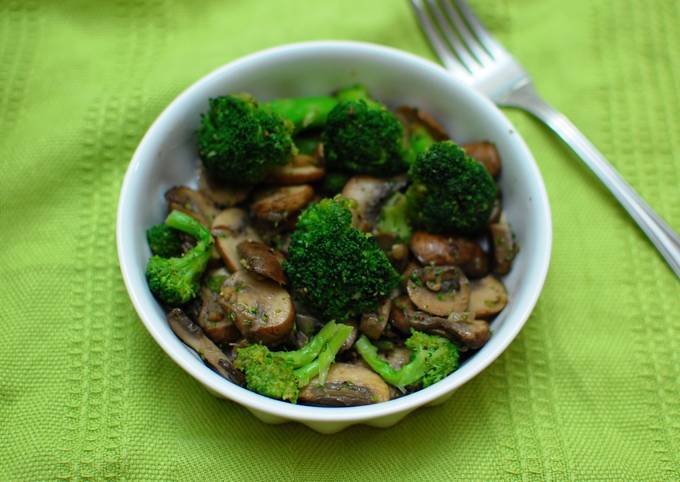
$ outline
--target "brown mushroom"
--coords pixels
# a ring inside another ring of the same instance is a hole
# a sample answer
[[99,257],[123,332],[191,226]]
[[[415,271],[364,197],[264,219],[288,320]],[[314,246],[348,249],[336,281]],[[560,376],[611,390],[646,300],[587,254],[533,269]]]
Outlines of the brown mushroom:
[[454,312],[446,318],[434,316],[424,312],[415,310],[405,310],[403,313],[405,322],[410,328],[445,337],[455,342],[460,346],[466,348],[477,349],[484,345],[489,338],[490,334],[488,323],[483,320],[475,320],[473,314],[469,312]]
[[245,200],[252,189],[250,186],[232,186],[220,183],[216,180],[208,175],[203,165],[199,168],[198,185],[199,191],[211,200],[217,205],[224,208],[231,207]]
[[476,318],[490,318],[502,311],[507,304],[508,300],[507,290],[501,281],[495,277],[490,275],[481,279],[472,281],[470,285],[470,301],[469,310],[474,313]]
[[189,188],[185,186],[176,186],[169,189],[165,194],[165,199],[167,200],[170,211],[177,210],[189,214],[205,226],[209,228],[213,220],[219,211],[213,202],[206,196],[202,193]]
[[402,347],[395,347],[390,350],[386,352],[385,357],[387,361],[393,369],[398,370],[411,361],[412,356],[412,352],[408,348]]
[[240,333],[228,315],[220,301],[220,294],[212,291],[207,287],[203,287],[200,293],[202,302],[197,321],[207,336],[216,343],[222,343],[235,341],[240,337]]
[[447,316],[453,312],[461,312],[467,310],[470,296],[469,281],[458,267],[452,266],[427,266],[414,270],[407,281],[407,291],[410,299],[417,307],[426,312],[439,316]]
[[237,246],[237,252],[240,258],[239,262],[242,267],[251,272],[272,280],[282,285],[287,284],[287,279],[283,270],[282,265],[284,258],[281,253],[263,243],[256,241],[247,240],[240,242]]
[[355,406],[364,405],[386,401],[390,399],[390,393],[388,385],[383,381],[381,377],[371,370],[360,365],[344,363],[334,363],[328,373],[326,383],[321,386],[318,382],[318,378],[314,378],[309,384],[300,391],[299,402],[308,405],[333,406]]
[[326,173],[325,169],[319,165],[319,161],[316,157],[302,154],[298,154],[286,165],[277,167],[270,171],[264,181],[275,184],[292,185],[313,182],[323,178]]
[[292,330],[295,318],[295,311],[290,294],[284,289],[270,280],[261,280],[245,271],[238,271],[225,281],[222,288],[221,297],[221,302],[243,336],[251,342],[260,342],[266,344],[273,344],[284,339]]
[[405,295],[401,295],[393,300],[390,315],[390,324],[403,334],[410,334],[410,326],[406,317],[406,312],[415,310],[415,308],[409,297]]
[[[502,202],[500,196],[495,199],[489,218],[489,223],[496,223],[500,220],[502,213]],[[496,191],[499,192],[501,191]]]
[[510,227],[506,222],[493,223],[488,226],[493,247],[494,269],[495,273],[503,275],[509,272],[514,258],[518,251],[518,247]]
[[358,328],[355,322],[351,321],[342,322],[352,327],[352,330],[341,346],[339,353],[344,352],[352,348],[358,336]]
[[200,357],[214,370],[228,380],[238,385],[242,386],[246,383],[243,374],[233,366],[230,360],[205,334],[199,325],[195,323],[179,308],[175,308],[167,314],[167,320],[174,333],[187,345],[199,354]]
[[462,145],[462,147],[468,155],[476,160],[485,167],[488,172],[495,178],[499,176],[501,169],[501,159],[496,147],[495,144],[486,141],[480,142],[470,143]]
[[243,269],[240,263],[240,258],[237,247],[242,241],[260,241],[259,236],[249,224],[247,215],[244,210],[237,208],[229,208],[220,212],[213,221],[211,230],[214,237],[216,247],[228,269],[233,272]]
[[308,205],[314,199],[314,189],[309,185],[300,185],[296,186],[288,186],[267,190],[261,193],[256,200],[250,207],[252,213],[255,218],[265,221],[275,223],[279,223],[292,217]]
[[404,186],[406,182],[405,178],[401,177],[397,177],[389,179],[382,179],[364,175],[358,175],[349,179],[342,190],[342,195],[355,201],[356,205],[352,207],[353,215],[353,224],[359,229],[366,231],[370,231],[373,227],[380,213],[380,209],[382,205],[392,193]]
[[459,236],[446,236],[420,231],[413,233],[410,242],[410,248],[414,255],[422,264],[439,266],[446,265],[456,265],[461,267],[467,276],[474,277],[484,276],[488,271],[488,260],[487,255],[475,241]]
[[448,139],[449,137],[444,128],[429,114],[417,108],[406,106],[400,106],[395,110],[395,114],[402,122],[404,124],[408,135],[415,126],[423,126],[435,140],[439,141]]
[[383,333],[388,322],[392,304],[392,300],[389,298],[383,301],[378,307],[376,311],[365,313],[362,316],[359,327],[359,330],[373,340],[379,339]]

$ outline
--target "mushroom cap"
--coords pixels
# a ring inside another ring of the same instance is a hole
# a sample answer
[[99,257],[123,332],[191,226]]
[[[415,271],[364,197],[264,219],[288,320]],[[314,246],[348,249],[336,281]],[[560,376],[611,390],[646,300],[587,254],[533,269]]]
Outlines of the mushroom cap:
[[408,278],[407,289],[410,300],[420,309],[431,314],[445,317],[454,312],[461,312],[467,310],[470,298],[470,289],[469,282],[460,268],[453,266],[428,266],[415,269]]
[[293,328],[295,312],[291,296],[286,290],[270,280],[262,280],[245,271],[238,271],[225,281],[221,290],[222,303],[243,336],[251,342],[260,342],[266,344],[273,344],[285,338]]
[[304,404],[330,406],[358,406],[386,401],[390,399],[390,391],[388,386],[379,375],[364,366],[344,363],[335,363],[330,367],[325,385],[320,385],[315,377],[299,394],[299,401]]

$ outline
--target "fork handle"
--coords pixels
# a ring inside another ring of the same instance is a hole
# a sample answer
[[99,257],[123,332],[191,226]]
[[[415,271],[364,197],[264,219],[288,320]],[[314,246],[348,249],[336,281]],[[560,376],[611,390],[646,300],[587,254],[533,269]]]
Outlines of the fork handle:
[[609,190],[639,226],[658,250],[676,275],[680,279],[680,237],[640,196],[622,177],[597,149],[568,118],[552,107],[537,94],[532,85],[528,83],[513,92],[499,104],[524,110],[532,114],[553,130],[581,159]]

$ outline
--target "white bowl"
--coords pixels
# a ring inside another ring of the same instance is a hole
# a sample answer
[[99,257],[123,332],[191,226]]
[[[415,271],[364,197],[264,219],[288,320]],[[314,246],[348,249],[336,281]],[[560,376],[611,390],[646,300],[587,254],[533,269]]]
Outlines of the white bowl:
[[[358,423],[379,427],[390,427],[418,407],[444,402],[458,388],[493,362],[516,336],[533,309],[543,285],[549,263],[552,236],[550,210],[542,178],[529,150],[509,121],[491,102],[434,63],[398,50],[364,43],[327,41],[286,45],[250,55],[217,69],[188,88],[164,110],[148,131],[134,154],[123,183],[118,209],[117,241],[120,266],[129,295],[141,319],[151,335],[174,361],[216,395],[243,405],[257,417],[266,423],[300,422],[320,432],[332,433]],[[493,336],[482,349],[446,379],[418,392],[388,402],[366,406],[343,408],[301,406],[271,399],[232,384],[210,369],[174,335],[166,322],[164,312],[148,289],[144,274],[145,266],[150,254],[145,238],[145,229],[163,220],[166,210],[163,194],[170,186],[195,183],[197,152],[194,132],[198,125],[200,113],[207,110],[209,98],[227,93],[248,92],[262,100],[285,96],[325,94],[339,87],[356,82],[363,83],[374,96],[391,106],[403,104],[420,107],[440,121],[457,142],[489,140],[495,143],[503,159],[502,188],[505,212],[516,234],[521,248],[511,272],[504,280],[509,293],[509,304],[492,325]]]

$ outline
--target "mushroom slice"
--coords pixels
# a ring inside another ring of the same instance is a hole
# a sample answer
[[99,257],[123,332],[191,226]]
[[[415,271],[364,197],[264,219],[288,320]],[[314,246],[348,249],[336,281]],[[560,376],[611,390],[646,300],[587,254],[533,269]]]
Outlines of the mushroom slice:
[[285,338],[292,330],[295,318],[295,311],[290,294],[284,289],[270,280],[261,280],[244,271],[238,271],[225,281],[222,288],[221,301],[226,310],[233,319],[236,326],[243,336],[251,342],[260,342],[266,344],[273,344]]
[[353,208],[353,224],[359,229],[365,231],[370,231],[373,227],[380,213],[380,209],[382,205],[392,193],[404,186],[406,182],[405,177],[397,177],[389,179],[381,179],[365,175],[358,175],[349,179],[345,185],[341,193],[345,197],[352,199],[357,203]]
[[402,347],[394,347],[386,353],[385,357],[387,361],[393,369],[398,370],[410,362],[412,357],[412,352],[408,348]]
[[325,176],[326,172],[324,168],[320,166],[316,157],[302,154],[298,154],[286,165],[277,167],[270,171],[264,181],[275,184],[293,185],[317,181]]
[[201,298],[202,304],[197,319],[198,323],[208,337],[216,343],[222,343],[235,341],[240,337],[240,333],[229,316],[220,302],[220,295],[205,287],[201,291]]
[[404,313],[409,326],[417,330],[443,336],[455,342],[460,346],[473,349],[477,349],[484,345],[489,338],[490,334],[488,323],[483,320],[475,320],[473,314],[468,312],[459,313],[454,311],[448,318],[432,316],[421,311],[408,310]]
[[483,165],[492,177],[496,178],[499,176],[501,169],[501,159],[496,147],[495,144],[486,141],[478,142],[461,145],[467,154]]
[[240,242],[237,246],[237,252],[240,258],[239,264],[249,271],[256,274],[270,279],[282,285],[286,284],[287,280],[281,264],[284,259],[283,255],[279,252],[263,243],[256,241],[247,240]]
[[495,223],[489,225],[489,230],[493,246],[494,268],[495,273],[503,275],[509,272],[514,258],[518,251],[518,247],[515,241],[514,236],[509,225],[503,222]]
[[458,267],[452,266],[427,266],[414,270],[407,281],[407,291],[410,299],[420,309],[434,315],[441,316],[447,316],[453,312],[461,312],[467,310],[469,304],[470,294],[469,281]]
[[471,290],[470,295],[470,303],[469,310],[474,313],[476,318],[489,318],[499,313],[507,305],[508,297],[506,289],[502,282],[494,276],[489,275],[481,279],[472,281],[470,286]]
[[359,330],[373,340],[379,339],[383,333],[389,319],[392,304],[392,300],[389,298],[382,302],[375,312],[363,313],[359,326]]
[[[489,223],[498,223],[502,215],[502,202],[500,196],[495,199],[489,218]],[[496,192],[500,193],[500,189]]]
[[314,378],[299,394],[299,401],[304,404],[326,406],[357,406],[383,402],[390,399],[390,391],[388,386],[381,377],[371,370],[359,365],[343,363],[334,363],[328,373],[326,383],[321,386],[318,382],[318,378]]
[[339,349],[339,353],[344,352],[352,348],[358,336],[358,331],[359,331],[357,327],[356,322],[350,321],[346,321],[342,323],[352,326],[352,330]]
[[403,295],[394,299],[390,313],[390,321],[393,326],[398,329],[402,334],[410,334],[410,326],[406,316],[406,312],[416,309],[408,296]]
[[414,255],[422,264],[439,266],[446,265],[459,265],[467,275],[477,277],[485,275],[488,271],[488,259],[486,254],[476,242],[460,236],[447,236],[418,231],[411,236],[410,247]]
[[287,186],[265,191],[257,199],[250,207],[252,214],[258,219],[270,222],[277,223],[286,220],[306,207],[314,199],[314,189],[309,185],[300,185],[296,186]]
[[213,202],[201,192],[193,190],[185,186],[177,186],[169,189],[165,194],[165,198],[171,211],[176,210],[183,212],[193,217],[207,227],[210,227],[213,220],[219,211]]
[[242,241],[260,241],[259,237],[252,227],[249,226],[247,214],[244,210],[237,208],[229,208],[220,212],[213,221],[211,229],[213,235],[215,239],[215,245],[226,266],[229,271],[234,272],[243,268],[240,263],[240,258],[237,247]]
[[204,361],[213,369],[225,378],[238,385],[242,386],[246,383],[243,374],[233,366],[228,357],[205,334],[199,325],[190,320],[180,308],[175,308],[167,314],[167,320],[172,330],[182,341],[199,354]]
[[202,164],[198,172],[198,187],[199,191],[219,206],[226,208],[231,207],[245,200],[252,189],[251,186],[231,186],[220,183],[208,175]]
[[443,127],[429,114],[417,108],[406,106],[400,106],[395,110],[395,114],[403,123],[409,133],[415,126],[419,125],[423,126],[434,139],[438,141],[449,139],[449,137]]

